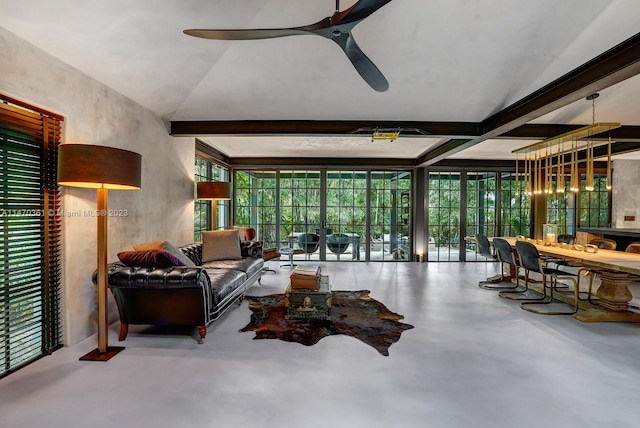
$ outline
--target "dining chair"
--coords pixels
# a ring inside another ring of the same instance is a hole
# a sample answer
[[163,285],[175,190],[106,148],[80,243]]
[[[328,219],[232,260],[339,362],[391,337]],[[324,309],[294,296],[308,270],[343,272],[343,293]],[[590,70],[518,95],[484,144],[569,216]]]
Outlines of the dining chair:
[[[500,263],[501,269],[499,282],[504,282],[510,279],[512,271],[515,271],[516,284],[502,285],[482,283],[478,284],[482,288],[492,290],[515,290],[519,288],[519,265],[516,257],[510,245],[506,240],[499,238],[493,238],[493,245],[497,259]],[[504,272],[505,264],[510,274],[505,278]]]
[[[579,309],[579,286],[575,274],[544,266],[543,262],[537,249],[532,243],[524,241],[516,241],[516,250],[519,256],[521,265],[525,270],[525,282],[528,282],[531,271],[540,274],[543,278],[542,288],[543,288],[542,299],[528,300],[521,303],[521,308],[530,312],[546,315],[571,315],[577,313]],[[574,286],[574,303],[572,311],[545,311],[532,308],[531,305],[541,305],[554,303],[554,293],[558,280],[568,280],[572,282]],[[546,285],[549,281],[549,286]],[[547,288],[549,292],[547,295]]]
[[589,244],[597,246],[600,249],[612,250],[616,250],[617,245],[616,241],[609,239],[601,238],[597,238],[590,241],[589,240]]
[[[492,261],[498,261],[497,255],[493,253],[491,249],[491,245],[486,235],[480,234],[475,234],[474,238],[476,242],[478,252],[483,256]],[[501,282],[504,278],[501,271],[501,273],[478,283],[478,286],[482,288],[488,288],[484,285],[499,282]],[[500,267],[502,269],[502,263]]]
[[557,238],[557,242],[559,243],[563,243],[572,245],[575,244],[576,238],[576,236],[571,234],[559,234]]
[[630,253],[640,253],[640,241],[636,241],[631,243],[626,247],[625,252]]

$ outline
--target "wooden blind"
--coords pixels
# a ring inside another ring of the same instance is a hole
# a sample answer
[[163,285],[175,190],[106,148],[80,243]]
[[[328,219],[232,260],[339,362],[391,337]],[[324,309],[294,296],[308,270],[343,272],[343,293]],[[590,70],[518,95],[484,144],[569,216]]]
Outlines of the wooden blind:
[[61,270],[59,193],[56,176],[57,162],[57,151],[61,136],[61,117],[36,108],[28,109],[7,97],[0,95],[0,233],[0,378],[62,346],[61,293],[60,278]]

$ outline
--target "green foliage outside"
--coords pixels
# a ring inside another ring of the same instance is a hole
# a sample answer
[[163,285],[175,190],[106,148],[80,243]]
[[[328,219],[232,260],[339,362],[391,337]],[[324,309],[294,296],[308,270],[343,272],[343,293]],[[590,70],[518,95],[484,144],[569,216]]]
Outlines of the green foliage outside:
[[[259,228],[258,233],[265,244],[275,245],[278,227],[283,245],[287,243],[287,236],[293,232],[314,232],[321,226],[321,180],[319,171],[281,171],[278,189],[275,171],[238,171],[235,176],[235,224]],[[371,172],[371,206],[367,209],[366,172],[350,171],[328,171],[327,175],[326,188],[326,227],[334,233],[357,233],[363,241],[366,228],[367,210],[370,214],[371,230],[372,239],[381,239],[384,234],[390,234],[393,224],[399,234],[409,234],[408,225],[405,231],[398,229],[397,193],[404,190],[410,193],[411,187],[411,174],[402,172]],[[280,217],[276,218],[279,210]]]

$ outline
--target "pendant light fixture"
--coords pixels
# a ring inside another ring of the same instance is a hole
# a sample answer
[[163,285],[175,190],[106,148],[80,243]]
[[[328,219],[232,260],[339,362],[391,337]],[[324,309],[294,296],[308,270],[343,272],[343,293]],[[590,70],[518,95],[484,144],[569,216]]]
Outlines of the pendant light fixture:
[[595,93],[585,98],[592,102],[592,124],[512,151],[516,154],[516,175],[518,172],[519,154],[525,154],[523,191],[528,195],[549,194],[555,193],[553,184],[555,180],[555,192],[564,194],[566,181],[565,168],[565,163],[568,157],[569,163],[569,191],[574,192],[580,192],[581,174],[579,166],[580,151],[585,151],[585,168],[586,176],[585,189],[592,192],[595,188],[594,147],[596,146],[595,136],[608,130],[609,134],[607,145],[607,189],[611,190],[611,130],[621,127],[621,123],[595,123],[595,100],[600,95]]

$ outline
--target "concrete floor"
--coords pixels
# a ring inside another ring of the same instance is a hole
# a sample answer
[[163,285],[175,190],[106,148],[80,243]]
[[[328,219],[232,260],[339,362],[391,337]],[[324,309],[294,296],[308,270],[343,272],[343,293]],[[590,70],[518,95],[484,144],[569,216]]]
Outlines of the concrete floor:
[[[253,341],[254,332],[237,332],[249,322],[250,312],[245,301],[209,327],[206,344],[197,345],[195,331],[159,333],[148,327],[132,327],[123,352],[106,363],[77,361],[79,357],[97,345],[94,337],[62,350],[0,380],[0,427],[134,427],[138,428],[187,427],[349,427],[426,427],[430,428],[485,427],[599,427],[640,427],[640,325],[615,323],[584,324],[569,316],[541,316],[521,310],[516,302],[498,298],[496,292],[479,289],[476,281],[495,274],[496,264],[471,263],[325,263],[322,272],[329,275],[335,290],[370,289],[371,295],[416,327],[405,332],[386,357],[354,338],[332,335],[311,347],[274,340]],[[283,292],[289,271],[276,267],[278,273],[263,276],[263,285],[250,289],[251,295]],[[111,328],[111,345],[117,344],[117,321]]]

